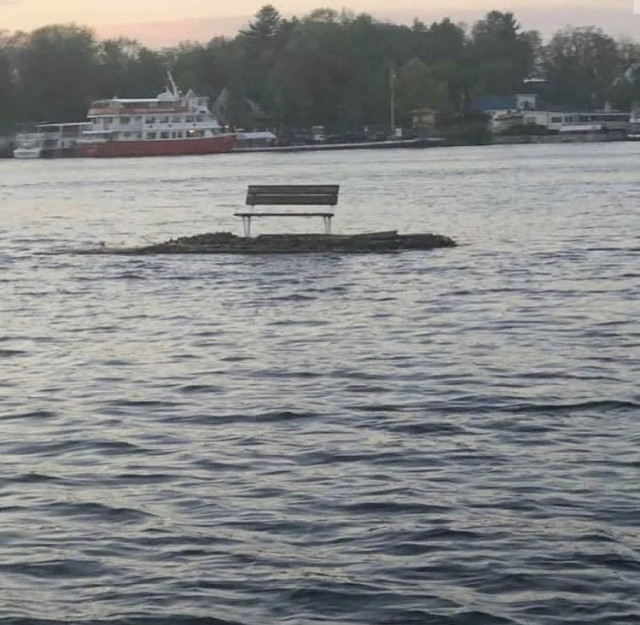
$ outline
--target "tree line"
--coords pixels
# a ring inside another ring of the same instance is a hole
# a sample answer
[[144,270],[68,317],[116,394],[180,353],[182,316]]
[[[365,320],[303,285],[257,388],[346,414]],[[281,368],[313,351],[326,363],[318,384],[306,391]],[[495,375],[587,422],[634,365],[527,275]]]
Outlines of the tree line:
[[91,29],[76,25],[49,25],[29,33],[0,33],[0,130],[8,131],[20,122],[41,121],[59,122],[84,120],[90,100],[108,97],[148,97],[162,90],[169,67],[180,87],[214,97],[225,87],[227,122],[237,127],[303,128],[321,124],[335,132],[347,132],[369,124],[388,124],[390,91],[393,82],[398,124],[407,124],[412,110],[428,107],[438,112],[441,125],[453,125],[473,115],[471,104],[475,98],[536,90],[545,105],[587,109],[600,108],[607,104],[627,110],[640,100],[640,44],[630,40],[616,40],[596,27],[568,27],[557,32],[546,44],[537,31],[524,31],[511,12],[492,11],[468,28],[446,18],[428,25],[416,19],[411,26],[379,21],[368,15],[320,8],[301,18],[284,19],[273,5],[264,5],[249,24],[233,38],[215,37],[205,43],[187,42],[157,51],[126,38],[98,40]]

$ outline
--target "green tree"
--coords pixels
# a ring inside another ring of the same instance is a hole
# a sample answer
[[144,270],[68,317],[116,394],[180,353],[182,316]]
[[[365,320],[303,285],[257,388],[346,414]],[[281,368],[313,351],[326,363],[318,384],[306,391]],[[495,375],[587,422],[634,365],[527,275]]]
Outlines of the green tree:
[[5,132],[12,125],[14,120],[15,92],[15,87],[11,69],[10,53],[0,32],[0,133]]
[[629,110],[640,106],[640,62],[633,64],[626,69],[626,71],[615,80],[611,92],[611,103],[617,108],[625,110]]
[[287,21],[283,19],[273,5],[265,5],[256,13],[254,21],[250,23],[247,29],[241,31],[234,42],[238,56],[236,66],[237,73],[234,80],[234,93],[236,100],[241,100],[245,106],[250,102],[268,112],[271,117],[276,116],[278,95],[277,86],[273,79],[273,74],[287,44],[290,27]]
[[473,25],[468,35],[463,27],[447,19],[428,25],[417,19],[409,26],[377,21],[371,15],[320,8],[301,18],[284,19],[272,4],[262,6],[248,25],[233,38],[215,38],[205,44],[188,42],[157,52],[125,38],[97,42],[89,29],[74,25],[51,25],[30,33],[0,34],[0,125],[6,126],[16,120],[76,121],[84,118],[89,101],[96,97],[136,97],[160,92],[166,82],[166,69],[171,68],[178,86],[215,98],[224,88],[229,119],[236,126],[250,127],[261,113],[264,125],[303,126],[323,124],[335,131],[358,129],[366,124],[386,124],[389,119],[389,68],[398,68],[396,91],[398,117],[412,109],[428,106],[440,111],[440,118],[456,124],[465,116],[471,96],[504,94],[522,89],[525,77],[546,78],[545,96],[551,103],[583,107],[601,106],[607,101],[626,107],[640,98],[638,70],[640,44],[633,41],[616,42],[596,28],[568,28],[557,33],[545,47],[536,31],[523,32],[512,13],[493,11]]
[[621,72],[621,58],[615,41],[600,29],[592,27],[573,28],[569,27],[557,32],[544,51],[544,66],[547,82],[547,96],[554,104],[566,104],[579,108],[591,108],[603,106],[611,94],[614,82]]
[[424,47],[423,58],[429,60],[438,61],[448,59],[460,59],[464,56],[465,50],[465,33],[462,27],[453,23],[448,17],[439,22],[432,23],[426,33]]
[[353,16],[346,13],[341,16],[332,11],[314,12],[300,22],[293,31],[277,74],[282,91],[281,96],[283,118],[292,120],[294,124],[304,126],[323,124],[336,131],[357,128],[367,123],[387,120],[389,91],[388,70],[390,63],[381,41],[383,33],[379,25],[368,15]]
[[611,97],[612,104],[618,108],[626,110],[634,108],[640,107],[640,43],[626,38],[617,42],[618,54],[623,68],[623,72],[614,82]]
[[633,64],[640,63],[640,43],[627,38],[623,38],[617,42],[618,54],[623,65],[627,67]]
[[261,7],[255,15],[255,20],[249,24],[248,28],[240,31],[240,36],[255,41],[261,46],[268,41],[274,41],[283,22],[283,18],[278,11],[273,5],[268,4]]
[[85,118],[88,105],[96,90],[99,65],[97,54],[97,46],[93,33],[90,29],[72,25],[51,25],[34,31],[29,37],[22,54],[19,71],[21,106],[21,118],[25,120],[72,121],[77,121]]
[[400,69],[396,85],[396,100],[399,114],[408,114],[411,110],[426,107],[439,111],[445,110],[448,103],[448,88],[446,82],[438,78],[430,67],[420,59],[414,58],[409,61]]
[[96,88],[97,95],[101,97],[115,96],[126,97],[133,97],[138,86],[134,84],[133,70],[136,63],[140,46],[134,41],[123,38],[103,40],[98,47],[99,77]]
[[496,11],[491,11],[484,19],[477,22],[472,29],[469,50],[470,58],[476,67],[476,78],[473,88],[476,95],[493,95],[509,93],[520,89],[524,79],[532,73],[535,62],[533,45],[534,41],[532,34],[523,33],[513,14]]
[[170,50],[165,50],[163,56],[166,64],[171,70],[177,83],[182,90],[192,88],[195,92],[211,94],[211,87],[208,78],[211,58],[207,46],[203,44],[190,42],[182,42],[177,47]]
[[139,98],[141,94],[153,94],[162,90],[163,86],[167,84],[167,71],[168,67],[165,57],[160,53],[143,46],[139,46],[136,51],[135,58],[135,62],[131,64],[130,75],[130,84],[134,85],[133,89],[135,90],[134,96]]

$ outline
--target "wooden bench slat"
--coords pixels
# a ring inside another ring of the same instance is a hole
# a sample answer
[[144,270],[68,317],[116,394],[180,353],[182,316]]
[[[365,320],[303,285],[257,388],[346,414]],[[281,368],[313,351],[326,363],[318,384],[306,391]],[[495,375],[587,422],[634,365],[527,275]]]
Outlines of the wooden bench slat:
[[289,216],[304,217],[318,216],[327,217],[332,217],[336,214],[332,212],[299,212],[285,211],[273,212],[271,211],[267,212],[263,211],[259,212],[244,211],[234,213],[235,216],[248,217],[256,217],[281,216],[285,217]]
[[266,194],[259,194],[249,193],[247,196],[246,204],[253,205],[337,205],[337,196],[326,194],[283,195],[274,193]]
[[269,194],[274,193],[278,194],[295,193],[301,193],[322,194],[326,193],[335,194],[339,193],[339,185],[249,185],[247,191],[249,193],[265,193]]

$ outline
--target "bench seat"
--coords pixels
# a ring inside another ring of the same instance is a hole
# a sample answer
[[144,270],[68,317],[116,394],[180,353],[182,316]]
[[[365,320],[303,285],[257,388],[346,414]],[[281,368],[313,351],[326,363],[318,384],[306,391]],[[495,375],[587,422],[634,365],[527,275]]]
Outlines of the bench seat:
[[[331,222],[338,199],[339,185],[249,185],[247,192],[246,204],[252,206],[251,210],[238,211],[233,214],[243,219],[245,237],[250,237],[251,218],[256,217],[323,217],[325,234],[331,234]],[[263,210],[257,211],[253,208],[258,205],[271,206],[285,205],[296,206],[328,206],[333,207],[322,210],[303,211],[299,210]]]

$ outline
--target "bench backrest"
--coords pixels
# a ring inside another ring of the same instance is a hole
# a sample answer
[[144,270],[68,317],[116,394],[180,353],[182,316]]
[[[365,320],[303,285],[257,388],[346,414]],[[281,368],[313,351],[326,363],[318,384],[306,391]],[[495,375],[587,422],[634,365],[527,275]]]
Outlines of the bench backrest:
[[247,192],[246,204],[251,206],[260,205],[325,205],[336,206],[338,199],[339,185],[249,185]]

